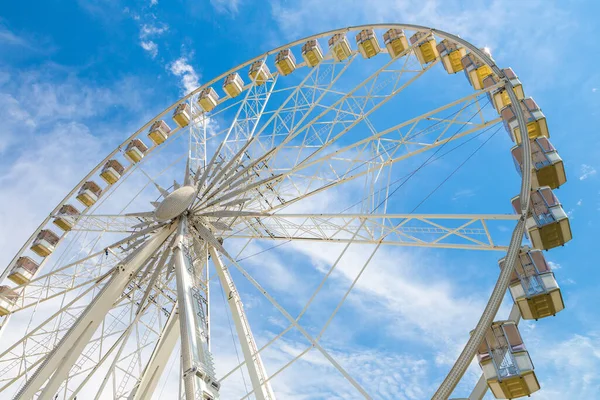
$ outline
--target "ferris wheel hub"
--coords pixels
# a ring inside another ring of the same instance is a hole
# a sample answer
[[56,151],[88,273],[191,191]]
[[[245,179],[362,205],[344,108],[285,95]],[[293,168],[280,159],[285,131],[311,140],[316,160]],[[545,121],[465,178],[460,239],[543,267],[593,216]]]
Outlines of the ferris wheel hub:
[[193,202],[196,197],[196,191],[194,187],[186,185],[175,190],[171,193],[159,204],[154,213],[155,219],[158,221],[167,221],[177,217],[186,211]]

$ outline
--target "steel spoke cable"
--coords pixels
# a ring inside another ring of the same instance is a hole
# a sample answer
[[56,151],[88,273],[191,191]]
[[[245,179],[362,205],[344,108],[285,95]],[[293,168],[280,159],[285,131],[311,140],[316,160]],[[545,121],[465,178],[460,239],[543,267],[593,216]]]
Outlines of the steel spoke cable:
[[[354,287],[379,248],[384,240],[393,230],[381,237],[373,251],[346,292],[343,297],[315,340],[319,341],[326,330]],[[410,214],[414,213],[423,203],[445,183],[481,149],[503,126],[499,126],[493,134],[489,137],[474,151],[453,171],[416,206],[413,209]],[[292,328],[294,324],[291,324],[275,338],[261,348],[258,352],[259,353]],[[243,260],[288,243],[292,241],[291,239],[287,241],[247,257],[235,261]],[[331,273],[349,246],[352,242],[351,240],[346,246],[334,265],[329,271],[327,277]],[[409,174],[407,179],[402,184],[412,177],[421,167],[427,163],[432,163],[430,156],[418,169]],[[316,294],[315,293],[296,320],[296,323],[308,307]],[[490,127],[468,140],[473,140],[474,138],[483,134],[491,129]],[[438,159],[466,143],[466,142],[459,145],[440,156]],[[229,376],[233,371],[226,375]],[[459,134],[457,131],[454,135]],[[243,364],[242,362],[237,368]],[[394,191],[390,196],[396,192]],[[361,229],[359,228],[356,233]]]
[[[391,183],[387,187],[395,184],[402,180],[405,180],[398,186],[382,201],[369,213],[372,214],[386,201],[414,176],[422,168],[440,159],[446,155],[459,148],[478,137],[489,131],[493,126],[486,128],[477,134],[471,137],[440,156],[434,159],[435,155],[441,151],[451,140],[447,141],[437,148],[435,152],[424,162],[416,169]],[[279,247],[292,241],[292,239],[278,244],[246,257],[236,260],[239,261],[244,260],[254,256]],[[348,173],[361,167],[379,157],[375,156],[370,159],[355,167],[346,173]],[[454,112],[444,119],[448,119],[457,113],[476,103],[476,99],[462,109]],[[364,201],[364,198],[340,211],[341,214]],[[467,122],[467,124],[488,105],[490,104],[489,100],[480,110],[471,116]],[[431,129],[431,126],[413,134],[409,139],[412,139],[420,135],[427,130]],[[466,125],[460,127],[451,137],[451,139],[461,132]],[[231,237],[246,229],[242,228],[226,237]],[[402,145],[402,143],[397,143],[388,149],[389,150]],[[367,198],[375,196],[377,193],[385,189],[381,189],[376,192],[371,194]],[[433,126],[445,122],[443,121],[437,121]],[[255,225],[261,222],[257,222],[250,225]],[[274,212],[275,214],[281,210]]]

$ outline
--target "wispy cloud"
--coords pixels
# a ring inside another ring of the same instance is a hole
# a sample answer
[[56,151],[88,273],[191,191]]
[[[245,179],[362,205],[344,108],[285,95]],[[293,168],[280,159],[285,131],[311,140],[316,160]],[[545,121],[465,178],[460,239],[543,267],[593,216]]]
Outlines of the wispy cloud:
[[168,31],[169,27],[165,24],[154,25],[150,24],[143,24],[140,29],[140,38],[144,39],[144,38],[160,36],[161,35]]
[[210,0],[211,5],[213,6],[216,11],[222,13],[237,14],[241,0]]
[[157,56],[158,52],[158,47],[156,43],[151,40],[147,41],[142,40],[140,43],[141,47],[149,53],[150,53],[151,57],[154,58]]
[[169,28],[167,24],[162,23],[157,25],[149,24],[142,24],[139,35],[140,41],[140,45],[143,49],[149,53],[152,58],[156,58],[158,54],[158,44],[151,38],[156,38],[161,36],[168,31]]
[[579,180],[584,180],[593,176],[596,175],[596,171],[597,172],[595,168],[591,166],[586,164],[582,164],[580,168],[580,173]]
[[199,76],[195,70],[188,62],[187,57],[180,57],[168,66],[171,73],[180,78],[180,85],[185,95],[196,89],[199,85]]

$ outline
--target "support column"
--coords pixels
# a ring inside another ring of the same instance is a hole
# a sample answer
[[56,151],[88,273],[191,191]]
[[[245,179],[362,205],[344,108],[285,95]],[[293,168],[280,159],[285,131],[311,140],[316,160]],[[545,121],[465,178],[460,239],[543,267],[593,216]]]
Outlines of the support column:
[[179,316],[184,390],[186,400],[204,399],[205,393],[215,399],[219,398],[218,390],[219,386],[214,377],[212,362],[208,351],[204,321],[199,319],[194,303],[194,270],[188,257],[185,242],[185,237],[188,231],[187,224],[187,216],[180,217],[176,242],[173,253],[177,286]]
[[15,400],[30,400],[41,389],[43,384],[50,379],[38,399],[43,400],[51,400],[68,375],[70,370],[93,335],[133,277],[135,273],[160,247],[174,230],[175,225],[162,228],[156,233],[137,251],[116,267],[114,274],[52,351],[48,355],[41,365],[15,396]]
[[239,342],[241,346],[250,378],[254,391],[254,395],[257,400],[275,400],[275,396],[271,387],[270,382],[266,382],[267,378],[267,374],[263,364],[251,331],[250,326],[246,317],[241,300],[229,271],[223,264],[219,254],[214,247],[210,246],[209,251],[214,264],[222,286],[226,292],[230,309],[236,329]]
[[134,389],[129,397],[130,400],[139,400],[150,399],[156,387],[176,344],[180,334],[180,326],[178,310],[176,305],[168,319],[162,334],[150,359],[143,373],[138,386]]

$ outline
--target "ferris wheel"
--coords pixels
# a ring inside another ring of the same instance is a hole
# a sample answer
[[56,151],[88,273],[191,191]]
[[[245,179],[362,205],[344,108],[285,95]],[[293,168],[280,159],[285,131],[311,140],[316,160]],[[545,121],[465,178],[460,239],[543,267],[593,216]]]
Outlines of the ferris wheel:
[[[401,246],[472,251],[498,251],[501,270],[486,307],[451,370],[432,397],[447,400],[476,356],[483,372],[469,399],[482,399],[489,387],[496,398],[518,398],[541,388],[517,326],[519,319],[541,319],[564,309],[559,287],[541,251],[560,246],[572,239],[568,219],[552,190],[566,182],[563,162],[550,142],[545,116],[511,69],[499,69],[489,53],[454,35],[426,27],[401,24],[381,24],[340,29],[315,35],[269,51],[220,75],[174,103],[126,139],[72,189],[27,240],[0,277],[0,397],[20,399],[160,399],[160,386],[167,378],[179,381],[179,394],[171,393],[162,398],[203,399],[234,398],[231,393],[242,393],[241,398],[276,399],[278,376],[309,352],[318,352],[345,381],[358,398],[385,398],[371,390],[362,377],[353,375],[320,340],[381,246]],[[497,132],[506,130],[516,146],[500,150],[513,157],[521,178],[520,194],[511,200],[515,212],[420,214],[418,208]],[[300,313],[292,313],[243,262],[278,248],[313,243],[331,245],[340,255],[319,274],[319,281]],[[334,274],[350,246],[364,246],[370,254],[317,335],[303,325],[303,316]],[[243,292],[252,288],[278,311],[287,326],[259,348],[243,303]],[[464,161],[438,172],[443,179],[430,192],[422,191],[415,207],[404,208],[397,191],[428,165],[456,154]],[[237,365],[225,374],[210,350],[220,338],[212,330],[220,290],[236,347],[242,350]],[[275,368],[263,361],[264,350],[292,331],[306,343],[306,349]],[[508,320],[494,320],[508,289],[515,303]],[[489,226],[499,221],[510,226],[513,234],[500,237]],[[245,390],[231,391],[238,373],[243,374]],[[324,206],[323,195],[339,193],[336,203]],[[476,150],[468,155],[463,150],[470,144]],[[452,83],[431,89],[445,79]]]

